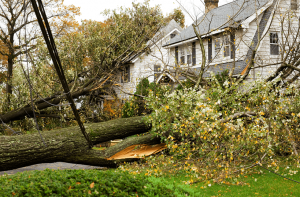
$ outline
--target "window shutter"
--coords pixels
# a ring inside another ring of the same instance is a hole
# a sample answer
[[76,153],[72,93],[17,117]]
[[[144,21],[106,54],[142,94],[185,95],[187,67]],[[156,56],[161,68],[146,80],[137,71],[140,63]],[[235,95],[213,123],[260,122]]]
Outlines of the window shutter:
[[179,49],[180,55],[180,62],[179,63],[180,65],[184,65],[185,63],[185,49],[182,45]]
[[130,82],[130,65],[128,65],[126,69],[127,69],[127,82]]
[[193,66],[196,65],[196,42],[193,42],[192,45],[192,64]]
[[231,45],[231,59],[234,59],[235,57],[235,34],[233,31],[230,35]]
[[210,36],[208,39],[208,62],[211,62],[212,60],[212,39]]
[[175,64],[176,67],[178,64],[178,47],[179,46],[175,47],[175,62],[176,66]]

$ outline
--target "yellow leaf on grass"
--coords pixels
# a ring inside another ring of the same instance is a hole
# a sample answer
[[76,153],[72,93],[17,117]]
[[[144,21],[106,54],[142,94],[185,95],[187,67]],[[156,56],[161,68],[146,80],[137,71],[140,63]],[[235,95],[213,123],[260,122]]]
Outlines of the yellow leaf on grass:
[[90,188],[93,188],[94,186],[94,182],[90,184]]

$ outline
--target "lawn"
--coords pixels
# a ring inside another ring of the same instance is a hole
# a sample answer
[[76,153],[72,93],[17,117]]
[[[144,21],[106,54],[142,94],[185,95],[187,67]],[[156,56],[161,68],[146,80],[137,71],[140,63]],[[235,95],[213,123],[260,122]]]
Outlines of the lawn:
[[[0,177],[0,196],[300,196],[300,184],[280,177],[261,168],[257,167],[256,173],[248,174],[236,179],[230,179],[224,184],[213,184],[196,183],[189,185],[184,183],[189,179],[184,173],[179,173],[175,175],[167,175],[158,177],[146,176],[143,174],[131,174],[117,169],[103,170],[54,170],[34,171],[19,173],[12,175]],[[281,170],[281,173],[287,177],[300,182],[300,178],[296,168],[292,169],[286,168]]]

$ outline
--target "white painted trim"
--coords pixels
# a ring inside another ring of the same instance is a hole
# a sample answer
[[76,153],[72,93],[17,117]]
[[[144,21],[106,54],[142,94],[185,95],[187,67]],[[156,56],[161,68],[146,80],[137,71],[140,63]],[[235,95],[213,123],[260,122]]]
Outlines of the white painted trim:
[[181,42],[176,43],[165,47],[163,48],[167,48],[166,49],[181,45],[187,43],[197,40],[199,39],[196,37],[194,38],[192,38],[188,40]]
[[164,39],[169,36],[175,31],[177,31],[179,33],[181,32],[176,28],[174,29],[168,33],[168,34],[158,41],[156,42],[160,42],[159,41]]
[[[198,40],[198,38],[196,37],[192,38],[191,39],[180,42],[170,45],[163,47],[167,49],[170,48],[171,48],[175,46],[179,46],[179,45],[194,41],[194,40]],[[217,34],[221,33],[225,31],[225,29],[220,29],[222,30],[217,30],[213,31],[208,34],[201,36],[203,38],[211,36]]]
[[258,10],[257,11],[257,12],[252,15],[245,20],[241,23],[242,28],[249,28],[249,24],[258,16],[261,14],[269,7],[273,4],[274,0],[270,0],[267,4]]
[[[171,36],[169,35],[175,31],[177,31],[179,33],[181,32],[176,28],[171,31],[165,36],[153,44],[150,48],[151,49],[156,46],[156,43],[159,43],[162,39],[163,41],[166,37]],[[132,63],[135,63],[139,58],[141,56],[145,54],[145,52],[143,53],[132,60]]]
[[173,82],[177,82],[176,81],[170,74],[162,72],[162,73],[158,79],[157,79],[156,83],[158,83],[161,79],[163,76],[163,75],[167,75]]

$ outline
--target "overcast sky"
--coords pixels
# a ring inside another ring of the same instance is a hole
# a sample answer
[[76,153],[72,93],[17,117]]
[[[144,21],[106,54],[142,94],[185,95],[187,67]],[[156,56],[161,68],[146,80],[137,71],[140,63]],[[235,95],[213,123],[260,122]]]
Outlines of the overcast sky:
[[[134,0],[136,1],[130,0],[65,0],[63,4],[69,5],[73,4],[74,5],[81,8],[81,16],[76,18],[79,22],[84,19],[90,19],[100,21],[104,21],[105,19],[100,13],[106,9],[116,9],[119,7],[131,7],[132,2],[144,2],[144,0]],[[202,2],[205,2],[202,0],[179,0],[184,7],[190,12],[194,18],[196,14],[202,13],[200,9],[203,11],[204,6]],[[181,7],[175,0],[150,0],[150,6],[160,5],[162,10],[165,15],[171,12],[174,8]],[[193,21],[185,12],[186,24],[189,26]],[[219,6],[227,3],[233,0],[219,0]]]

